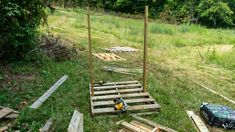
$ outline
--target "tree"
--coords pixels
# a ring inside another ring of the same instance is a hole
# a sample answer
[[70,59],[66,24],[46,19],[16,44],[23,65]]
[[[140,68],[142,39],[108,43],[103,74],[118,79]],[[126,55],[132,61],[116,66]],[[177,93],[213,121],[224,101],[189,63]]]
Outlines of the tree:
[[1,0],[0,3],[0,22],[1,20],[0,29],[0,58],[10,59],[19,59],[23,57],[24,55],[35,47],[37,43],[38,28],[41,23],[46,21],[46,15],[44,10],[45,6],[45,5],[42,1],[38,0],[22,0],[24,1],[18,0]]
[[233,20],[232,18],[233,12],[230,8],[227,3],[223,2],[220,0],[201,0],[197,8],[197,10],[199,14],[199,19],[204,23],[212,23],[212,24],[215,28],[219,23],[220,25],[225,24],[230,26],[233,25]]

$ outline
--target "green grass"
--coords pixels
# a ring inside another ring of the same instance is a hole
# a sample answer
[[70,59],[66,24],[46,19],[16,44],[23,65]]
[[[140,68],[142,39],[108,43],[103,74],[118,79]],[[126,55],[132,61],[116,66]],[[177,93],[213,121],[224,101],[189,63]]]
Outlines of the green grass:
[[[226,45],[234,45],[235,41],[235,33],[233,30],[217,29],[207,29],[204,27],[196,25],[175,25],[163,24],[152,20],[149,24],[148,80],[148,91],[151,95],[162,107],[161,113],[143,117],[170,127],[179,131],[196,131],[186,114],[186,110],[193,110],[197,113],[201,103],[206,102],[222,104],[235,108],[232,104],[214,95],[190,81],[195,80],[232,99],[235,100],[235,83],[234,70],[228,68],[234,64],[234,51],[225,53],[216,59],[209,60],[207,55],[208,49],[214,48],[218,49],[222,48]],[[49,26],[49,31],[54,34],[60,35],[63,39],[72,43],[79,49],[86,49],[79,52],[80,56],[76,59],[63,62],[55,62],[50,59],[44,59],[41,65],[18,63],[0,67],[0,104],[3,106],[8,106],[20,111],[20,116],[14,123],[15,129],[37,131],[51,117],[55,119],[51,129],[54,131],[66,131],[74,109],[77,109],[84,114],[84,124],[85,131],[97,131],[101,132],[110,130],[115,131],[119,128],[114,123],[122,119],[131,120],[131,116],[125,115],[111,116],[105,115],[92,118],[90,114],[89,93],[88,89],[89,79],[87,64],[88,42],[87,44],[86,11],[81,9],[65,10],[59,8],[55,13],[49,16],[48,20]],[[103,52],[103,48],[114,46],[130,46],[143,50],[143,21],[139,20],[123,18],[92,12],[92,44],[94,52]],[[141,75],[137,76],[129,76],[112,73],[107,73],[101,70],[102,66],[109,66],[137,68],[142,68],[142,53],[136,53],[132,54],[119,54],[129,61],[105,63],[101,62],[94,58],[94,68],[96,81],[113,81],[136,80],[142,81]],[[69,75],[69,79],[45,102],[36,111],[28,107],[64,74]],[[48,31],[47,27],[41,27],[41,32],[43,33]],[[25,101],[28,104],[22,107],[21,103]],[[226,61],[225,58],[231,58]]]

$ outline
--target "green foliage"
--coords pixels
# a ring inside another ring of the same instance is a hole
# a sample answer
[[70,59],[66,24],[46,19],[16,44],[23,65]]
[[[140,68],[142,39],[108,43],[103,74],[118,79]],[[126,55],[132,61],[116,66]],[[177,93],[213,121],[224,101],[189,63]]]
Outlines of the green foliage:
[[144,12],[144,6],[149,4],[149,11],[150,17],[154,18],[158,18],[165,22],[174,24],[191,23],[199,23],[210,27],[214,26],[215,27],[221,27],[232,26],[235,21],[235,14],[233,13],[235,10],[235,0],[178,0],[104,0],[106,1],[98,0],[94,0],[96,1],[90,0],[91,1],[83,0],[55,0],[59,3],[67,3],[66,6],[72,5],[70,7],[79,6],[85,6],[89,5],[98,8],[104,8],[105,10],[109,10],[124,13],[139,14]]
[[207,58],[208,62],[213,64],[217,64],[221,66],[230,70],[235,70],[235,64],[234,60],[235,56],[235,51],[234,49],[228,52],[223,53],[219,53],[214,50],[212,52],[208,52],[207,54]]
[[2,0],[0,3],[0,22],[1,20],[0,29],[0,39],[1,37],[0,44],[0,58],[9,59],[19,59],[23,57],[24,55],[35,47],[37,43],[38,28],[40,24],[46,20],[46,15],[44,11],[45,6],[44,5],[40,0],[23,0],[25,1],[13,0],[10,1],[6,0]]
[[202,20],[202,22],[208,23],[206,22],[213,23],[214,28],[216,25],[220,24],[224,24],[231,25],[233,24],[233,20],[232,18],[233,12],[228,5],[228,4],[219,0],[201,0],[200,4],[199,4],[197,9],[199,14],[200,14],[199,16]]

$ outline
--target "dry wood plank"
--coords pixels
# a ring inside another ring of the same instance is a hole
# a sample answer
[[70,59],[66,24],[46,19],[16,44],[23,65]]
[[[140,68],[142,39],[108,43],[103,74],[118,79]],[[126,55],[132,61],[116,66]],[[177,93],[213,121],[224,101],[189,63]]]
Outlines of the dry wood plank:
[[109,52],[134,52],[139,51],[137,49],[130,47],[113,47],[109,48],[105,48],[106,51]]
[[172,129],[161,125],[154,122],[148,120],[136,115],[132,115],[133,118],[148,125],[154,127],[158,127],[159,128],[164,132],[176,132],[176,131]]
[[11,112],[13,113],[7,114],[9,115],[4,116],[4,118],[9,119],[14,119],[18,117],[19,115],[15,113]]
[[[140,82],[137,81],[122,81],[118,82],[108,82],[101,85],[102,86],[113,85],[117,85],[130,84],[135,84]],[[96,84],[95,82],[94,86],[100,86],[100,84]]]
[[[135,103],[143,103],[148,102],[152,102],[156,101],[152,98],[139,98],[135,99],[127,99],[124,101],[128,104]],[[110,105],[114,105],[114,102],[112,101],[100,101],[96,102],[93,102],[93,106],[103,106]]]
[[95,90],[102,90],[109,89],[122,88],[136,88],[141,87],[141,84],[131,84],[127,85],[123,85],[109,86],[101,86],[97,87],[99,86],[94,87]]
[[200,117],[196,115],[193,111],[187,111],[187,113],[189,117],[193,122],[195,126],[199,132],[209,132],[209,131],[205,124],[201,119]]
[[76,110],[74,112],[68,128],[68,132],[83,132],[83,114],[79,112]]
[[118,90],[113,90],[99,91],[95,91],[94,95],[110,94],[117,93],[121,93],[134,92],[138,92],[143,91],[143,88],[135,88],[133,89],[124,89],[117,91]]
[[123,58],[114,54],[115,53],[93,53],[92,55],[98,58],[99,59],[103,60],[104,61],[118,61],[127,60]]
[[7,107],[6,107],[0,110],[0,119],[8,115],[13,112],[13,110]]
[[[129,106],[128,110],[126,111],[134,111],[139,110],[154,109],[160,109],[160,105],[156,104],[147,104],[145,105],[141,105]],[[99,108],[93,109],[93,113],[97,114],[106,113],[113,113],[120,112],[113,109],[115,108],[111,107],[107,107],[109,108]]]
[[43,126],[44,127],[39,130],[41,132],[48,132],[53,122],[53,119],[51,117],[49,120],[47,120],[46,124]]
[[123,122],[120,124],[129,130],[133,131],[134,132],[141,132],[141,129],[140,128],[126,122]]
[[131,121],[130,124],[131,124],[142,129],[143,130],[147,131],[148,132],[152,132],[152,131],[154,128],[150,126],[144,124],[134,120],[135,121]]
[[92,100],[96,100],[109,99],[120,98],[135,97],[142,97],[149,96],[149,94],[147,93],[135,93],[131,94],[127,94],[117,95],[112,95],[98,96],[94,96],[93,95]]
[[[18,114],[19,114],[19,112],[14,110],[13,109],[13,113]],[[0,110],[4,108],[6,107],[0,106]]]
[[30,106],[30,108],[37,109],[41,104],[47,100],[48,97],[49,99],[49,97],[53,92],[57,90],[57,89],[63,82],[67,80],[68,76],[69,75],[65,75],[59,80],[46,92],[36,101]]
[[8,130],[8,127],[6,126],[2,127],[0,127],[0,132],[4,132],[4,131]]

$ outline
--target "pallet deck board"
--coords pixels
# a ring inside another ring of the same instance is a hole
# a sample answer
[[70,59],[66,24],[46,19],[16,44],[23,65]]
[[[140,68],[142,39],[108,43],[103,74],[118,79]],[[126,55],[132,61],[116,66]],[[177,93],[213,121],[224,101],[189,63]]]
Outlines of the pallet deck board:
[[102,91],[98,91],[94,94],[96,95],[109,94],[119,93],[117,92],[122,93],[135,92],[141,91],[144,89],[142,88],[135,88],[133,89],[129,89],[117,90],[119,91],[115,90],[110,90]]
[[141,84],[131,84],[127,85],[120,85],[106,86],[102,86],[94,87],[94,89],[101,90],[107,89],[120,88],[136,88],[141,87]]
[[113,53],[93,53],[92,55],[99,59],[103,61],[122,61],[127,60]]
[[141,84],[137,81],[125,81],[121,82],[111,82],[100,84],[98,84],[98,83],[94,85],[94,96],[91,95],[91,85],[89,85],[90,92],[91,110],[92,115],[105,114],[113,114],[121,112],[114,109],[114,104],[113,99],[118,98],[123,98],[125,101],[129,106],[127,113],[132,112],[138,113],[155,112],[159,112],[161,107],[160,106],[160,105],[156,103],[154,99],[150,96],[148,92],[143,92],[143,88]]
[[[139,99],[126,99],[125,101],[127,104],[136,103],[153,102],[155,101],[155,100],[151,98],[141,98]],[[112,101],[100,101],[98,102],[93,102],[93,106],[100,106],[113,105],[114,102]]]

